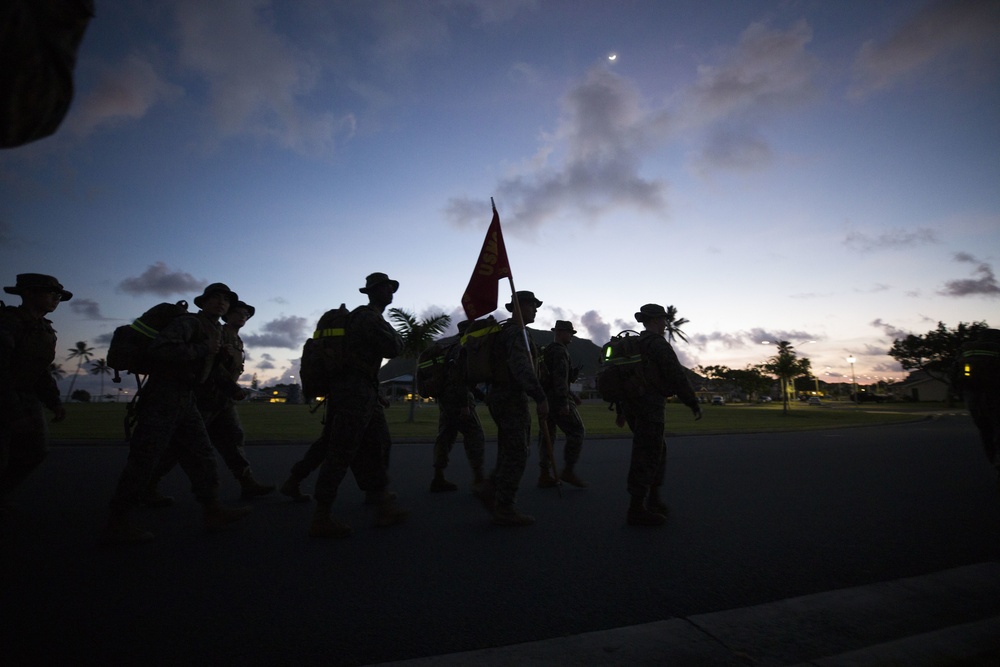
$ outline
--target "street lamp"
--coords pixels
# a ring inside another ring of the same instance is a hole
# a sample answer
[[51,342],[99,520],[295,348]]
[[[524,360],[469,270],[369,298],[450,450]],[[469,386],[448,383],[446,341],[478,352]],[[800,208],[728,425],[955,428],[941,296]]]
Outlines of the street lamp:
[[846,361],[851,365],[852,377],[852,388],[853,400],[856,404],[858,403],[857,388],[855,376],[855,371],[854,366],[856,359],[853,355],[846,357]]

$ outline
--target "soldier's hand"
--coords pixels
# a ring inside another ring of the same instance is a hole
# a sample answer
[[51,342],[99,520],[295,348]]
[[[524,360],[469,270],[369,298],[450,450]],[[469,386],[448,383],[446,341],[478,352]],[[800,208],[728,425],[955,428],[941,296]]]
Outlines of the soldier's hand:
[[66,412],[64,406],[60,404],[60,405],[53,409],[54,416],[52,420],[53,424],[64,420],[66,416]]
[[696,421],[701,419],[702,417],[702,412],[700,407],[698,406],[694,406],[696,407],[691,408],[693,414]]
[[378,396],[378,401],[380,405],[384,408],[389,408],[390,406],[390,401],[385,397],[381,395]]
[[208,347],[210,355],[214,355],[218,354],[221,348],[221,339],[218,337],[213,337],[208,339]]
[[619,428],[623,428],[626,424],[626,417],[620,413],[616,415],[615,423]]
[[539,419],[547,418],[549,413],[549,405],[547,399],[538,403],[536,410]]

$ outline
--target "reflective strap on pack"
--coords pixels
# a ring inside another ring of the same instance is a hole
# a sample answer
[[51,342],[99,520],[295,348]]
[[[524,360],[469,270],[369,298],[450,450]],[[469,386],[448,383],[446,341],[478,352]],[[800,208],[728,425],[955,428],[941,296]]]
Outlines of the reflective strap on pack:
[[328,329],[315,330],[312,337],[315,339],[326,337],[337,337],[345,335],[345,328],[326,328]]
[[468,333],[462,336],[460,341],[462,345],[465,345],[470,338],[476,338],[485,336],[489,334],[499,332],[500,328],[499,324],[488,327],[486,327]]
[[136,319],[131,323],[130,327],[143,335],[150,338],[154,338],[159,332],[138,319]]

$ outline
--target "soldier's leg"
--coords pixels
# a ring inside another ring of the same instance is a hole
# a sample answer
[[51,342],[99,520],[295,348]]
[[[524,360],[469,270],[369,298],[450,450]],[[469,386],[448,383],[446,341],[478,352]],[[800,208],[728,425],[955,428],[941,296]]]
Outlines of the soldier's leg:
[[434,455],[433,468],[444,470],[448,466],[450,453],[459,431],[457,424],[458,419],[456,413],[450,408],[439,407],[438,433],[434,445]]
[[646,502],[652,487],[657,484],[657,480],[662,481],[662,467],[664,463],[664,423],[639,417],[630,420],[634,435],[631,460],[627,483],[628,491],[631,499],[627,517],[628,525],[650,526],[661,525],[665,520],[665,516],[648,508]]
[[280,487],[280,493],[289,497],[296,502],[305,502],[311,499],[310,495],[301,492],[300,485],[313,471],[320,467],[326,456],[326,441],[322,435],[310,445],[302,459],[293,464],[289,476]]
[[5,459],[5,465],[0,474],[0,498],[5,498],[33,472],[47,457],[47,428],[43,405],[35,399],[24,398],[22,404],[16,410],[16,419],[11,422],[8,431]]
[[463,444],[471,469],[478,480],[482,482],[485,452],[485,437],[482,425],[476,410],[472,408],[467,415],[460,415],[458,427],[463,437]]
[[585,428],[576,406],[571,404],[567,415],[556,416],[558,425],[565,435],[564,460],[564,469],[561,475],[563,481],[578,487],[586,487],[587,483],[576,475],[575,467],[581,456],[583,442],[585,435]]
[[518,488],[526,466],[529,450],[531,419],[527,401],[516,395],[505,399],[497,410],[491,404],[491,412],[497,424],[498,432],[498,462],[494,480],[496,491],[496,502],[498,506],[510,506],[514,505]]
[[226,406],[214,414],[210,420],[206,420],[206,426],[212,443],[235,478],[240,483],[242,498],[248,498],[262,496],[274,491],[276,486],[259,482],[254,476],[245,451],[245,434],[234,403],[229,402]]
[[130,440],[128,458],[120,476],[110,503],[110,516],[101,538],[102,543],[109,545],[145,542],[152,539],[153,535],[134,526],[131,521],[131,510],[138,504],[149,485],[159,458],[170,445],[184,397],[178,392],[161,389],[156,383],[143,387],[144,395],[137,414],[137,423]]

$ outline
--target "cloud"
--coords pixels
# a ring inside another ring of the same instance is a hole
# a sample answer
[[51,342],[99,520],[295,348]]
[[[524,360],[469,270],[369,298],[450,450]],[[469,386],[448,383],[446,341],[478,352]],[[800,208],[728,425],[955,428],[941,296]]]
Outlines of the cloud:
[[1000,297],[1000,286],[990,265],[980,261],[970,254],[959,252],[954,255],[955,262],[976,264],[972,274],[979,277],[972,279],[959,279],[947,281],[943,289],[938,291],[940,295],[961,297],[970,296],[983,296],[993,298]]
[[887,337],[895,340],[904,338],[909,335],[910,332],[902,330],[878,318],[874,320],[869,324],[872,326],[881,329]]
[[164,262],[157,262],[152,265],[139,277],[127,278],[120,283],[118,287],[122,291],[134,295],[153,294],[164,297],[180,294],[188,294],[200,291],[207,281],[194,278],[191,274],[178,271],[171,271]]
[[[540,149],[540,155],[559,155],[560,162],[553,167],[547,165],[548,160],[539,160],[528,174],[517,174],[503,180],[496,186],[497,197],[508,209],[505,214],[512,232],[531,236],[548,219],[570,213],[585,221],[594,221],[611,208],[628,208],[662,215],[666,213],[667,184],[663,180],[645,178],[640,173],[641,159],[648,151],[650,135],[654,124],[641,106],[638,93],[632,83],[601,66],[589,70],[585,79],[569,91],[563,100],[564,116],[555,134],[547,139],[554,144]],[[463,222],[456,215],[469,208],[468,203],[460,199],[449,202],[448,215],[457,222]]]
[[602,345],[611,338],[611,326],[603,320],[599,313],[593,309],[583,314],[580,319],[580,324],[587,332],[587,337],[598,345]]
[[321,69],[275,30],[269,19],[269,2],[238,0],[183,0],[177,4],[176,16],[179,38],[179,58],[181,65],[200,76],[207,85],[211,112],[223,134],[229,136],[246,134],[271,140],[286,148],[303,153],[321,153],[333,149],[335,136],[352,136],[357,124],[350,112],[337,116],[329,112],[314,112],[303,104],[303,97],[315,89]]
[[102,125],[143,118],[154,105],[163,102],[169,102],[183,97],[185,91],[181,87],[163,80],[156,72],[149,61],[138,55],[132,54],[119,64],[106,66],[99,74],[95,86],[74,105],[66,121],[67,127],[77,136],[86,136]]
[[750,347],[759,346],[766,342],[772,346],[780,341],[787,341],[795,345],[807,342],[825,339],[826,336],[798,330],[769,330],[761,328],[753,328],[749,330],[733,332],[714,332],[707,334],[697,334],[689,336],[689,342],[698,349],[703,351],[711,344],[718,344],[727,349],[741,349]]
[[82,315],[87,319],[92,320],[102,320],[106,319],[101,314],[99,304],[94,300],[77,297],[69,302],[69,306],[72,312]]
[[[936,62],[957,54],[973,54],[983,47],[995,51],[1000,20],[994,0],[938,0],[923,7],[894,34],[881,44],[870,40],[862,46],[854,64],[853,82],[848,95],[857,98],[892,87],[902,80],[916,77]],[[970,59],[969,71],[978,67],[974,59]]]
[[274,357],[267,353],[261,353],[261,360],[256,366],[257,369],[264,370],[270,370],[276,368],[274,361]]
[[307,335],[309,324],[305,318],[296,316],[278,318],[264,324],[261,328],[262,333],[245,335],[240,336],[248,347],[269,347],[293,349],[301,349]]
[[906,249],[922,245],[936,244],[940,242],[935,231],[928,228],[920,228],[912,230],[896,228],[874,235],[853,231],[849,232],[842,243],[849,248],[862,252],[872,252],[882,250],[893,250]]
[[702,125],[707,121],[718,121],[732,118],[755,117],[763,113],[794,107],[814,98],[816,92],[812,80],[817,68],[817,59],[806,52],[806,45],[812,40],[813,32],[808,23],[803,19],[784,31],[770,28],[764,23],[752,23],[742,34],[738,45],[721,65],[713,66],[706,65],[698,67],[698,79],[692,91],[685,116],[688,124]]
[[[597,222],[608,210],[628,208],[665,219],[668,213],[669,184],[663,179],[643,175],[643,160],[660,154],[674,142],[698,140],[702,133],[707,136],[695,159],[698,169],[757,169],[773,162],[774,154],[757,127],[760,122],[772,119],[776,112],[795,107],[816,96],[812,80],[817,61],[804,50],[813,33],[807,23],[801,21],[784,31],[753,23],[741,36],[739,44],[717,65],[700,67],[696,84],[670,99],[680,100],[674,109],[667,103],[650,106],[642,100],[634,81],[612,72],[606,65],[595,66],[563,96],[561,118],[553,132],[543,134],[537,152],[522,168],[501,180],[493,190],[506,209],[502,212],[512,233],[531,236],[550,219],[572,216],[583,222]],[[458,227],[486,220],[481,202],[459,197],[450,199],[445,210],[448,219]]]

